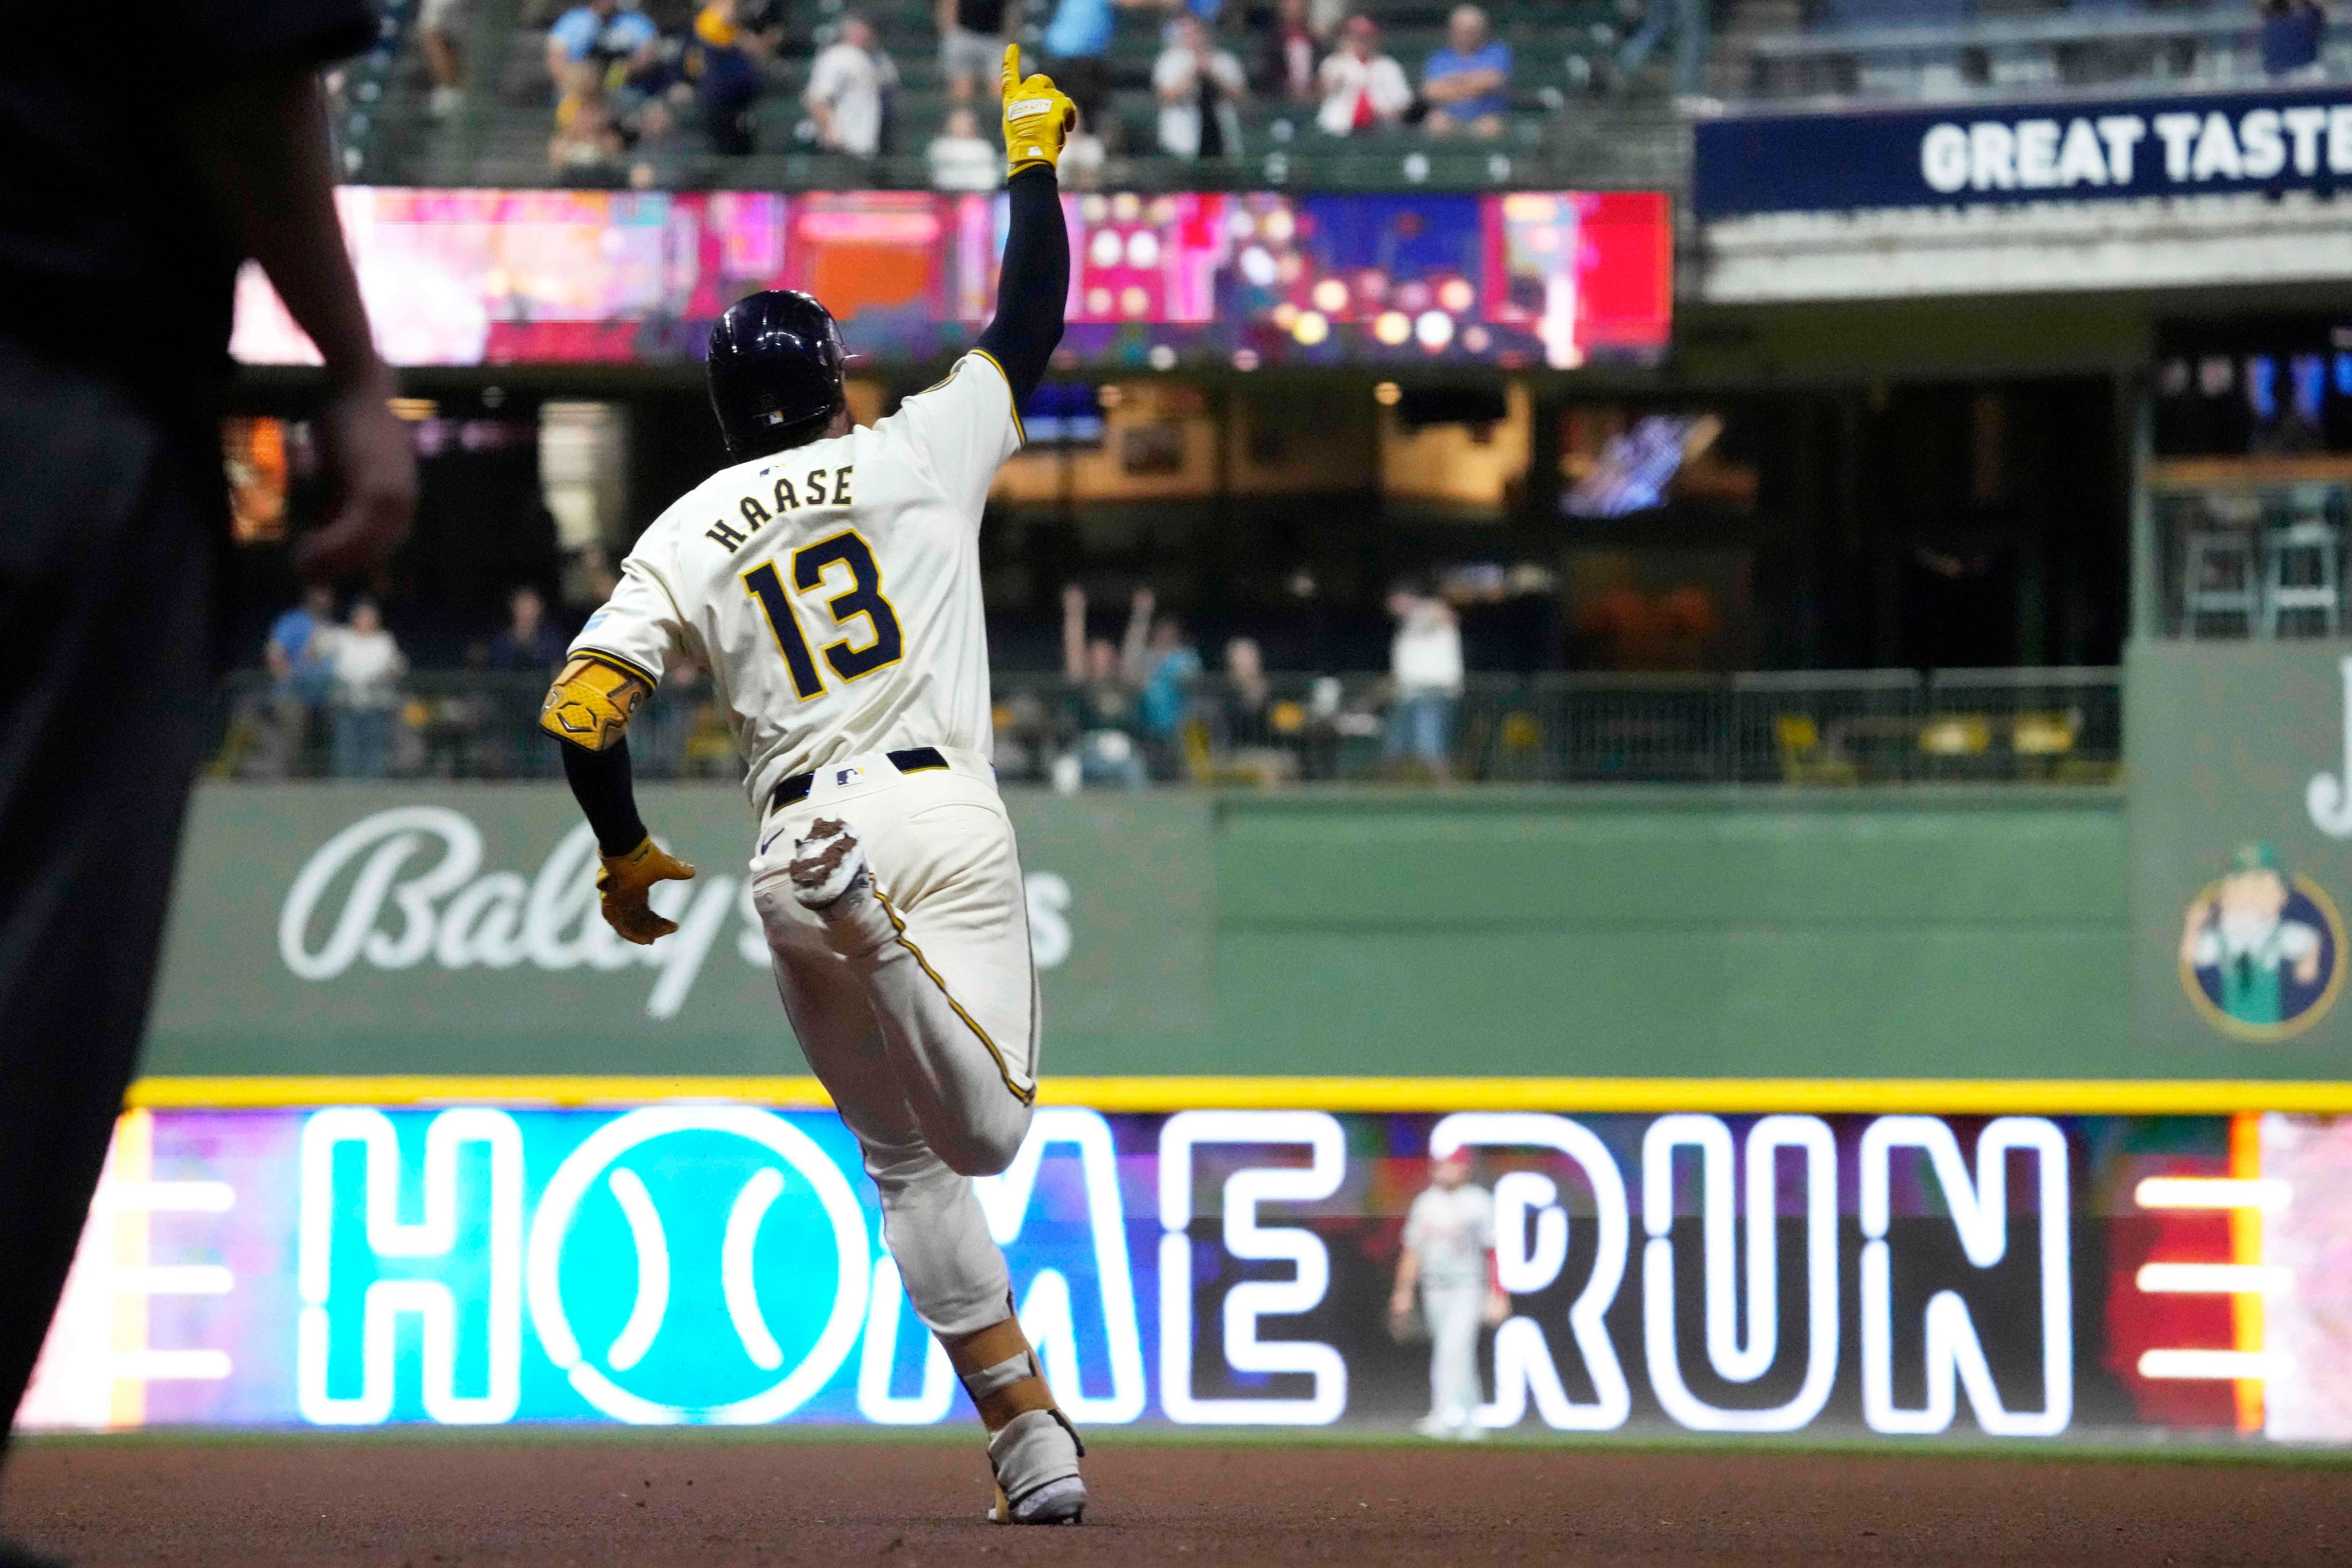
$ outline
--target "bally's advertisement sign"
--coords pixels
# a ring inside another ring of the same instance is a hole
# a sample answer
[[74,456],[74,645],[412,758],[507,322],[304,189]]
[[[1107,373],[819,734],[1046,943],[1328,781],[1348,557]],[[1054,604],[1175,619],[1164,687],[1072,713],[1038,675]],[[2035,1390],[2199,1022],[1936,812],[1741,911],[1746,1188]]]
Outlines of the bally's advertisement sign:
[[[1271,1109],[1137,1114],[1048,1104],[1011,1168],[977,1183],[979,1204],[1009,1259],[1016,1307],[1065,1407],[1081,1426],[1403,1426],[1430,1410],[1433,1347],[1389,1314],[1403,1218],[1440,1156],[1460,1151],[1491,1204],[1494,1292],[1475,1337],[1477,1388],[1458,1431],[1963,1434],[2021,1443],[2130,1428],[2352,1440],[2352,1261],[2342,1172],[2352,1167],[2352,1121],[2283,1116],[1570,1115],[1528,1110],[1368,1115]],[[675,1101],[625,1110],[495,1104],[135,1110],[125,1115],[23,1421],[45,1426],[803,1423],[925,1426],[971,1418],[943,1352],[912,1316],[851,1138],[830,1111]],[[1486,1271],[1469,1252],[1474,1313]]]
[[[639,793],[645,818],[699,875],[656,889],[656,904],[680,930],[646,948],[623,943],[598,916],[593,838],[560,785],[219,785],[196,792],[180,864],[163,968],[142,1065],[148,1074],[541,1073],[682,1072],[759,1076],[803,1070],[778,1000],[747,873],[756,820],[738,791],[717,786],[648,786]],[[1213,926],[1208,805],[1181,796],[1056,796],[1029,791],[1007,796],[1021,839],[1033,948],[1051,1023],[1056,1071],[1098,1070],[1140,1043],[1199,1037],[1209,1030]]]
[[1702,220],[1752,215],[2212,195],[2301,189],[2326,191],[2352,179],[2352,90],[2314,86],[2238,93],[2042,104],[1958,104],[1903,111],[1731,117],[1698,122],[1692,203]]

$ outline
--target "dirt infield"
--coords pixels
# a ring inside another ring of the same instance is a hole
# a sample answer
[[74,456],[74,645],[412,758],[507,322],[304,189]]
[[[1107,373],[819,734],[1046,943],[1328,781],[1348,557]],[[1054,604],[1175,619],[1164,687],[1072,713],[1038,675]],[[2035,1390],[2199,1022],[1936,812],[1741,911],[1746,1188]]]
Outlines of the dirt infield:
[[51,1441],[26,1444],[12,1462],[7,1531],[88,1563],[610,1564],[842,1563],[955,1563],[1306,1564],[1571,1563],[2352,1563],[2352,1468],[2319,1466],[1541,1447],[1181,1446],[1129,1439],[1100,1445],[1089,1465],[1097,1517],[1081,1530],[1010,1531],[982,1522],[983,1468],[975,1445],[732,1439],[690,1435],[667,1437]]

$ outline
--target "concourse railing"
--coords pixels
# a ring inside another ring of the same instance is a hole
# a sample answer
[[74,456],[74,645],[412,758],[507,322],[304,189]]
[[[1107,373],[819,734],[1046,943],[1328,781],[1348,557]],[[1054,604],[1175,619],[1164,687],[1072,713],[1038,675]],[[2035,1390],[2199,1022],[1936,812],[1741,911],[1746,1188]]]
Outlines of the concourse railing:
[[[1471,676],[1459,694],[1399,693],[1387,676],[1281,674],[1246,684],[1214,676],[1146,692],[1118,681],[1090,685],[1044,673],[1001,671],[994,676],[996,764],[1005,781],[1069,789],[1180,785],[1276,787],[1328,784],[1846,785],[1979,782],[2101,784],[2115,781],[2121,763],[2121,671],[2101,668],[1700,673],[1562,673]],[[358,709],[251,671],[231,677],[221,691],[209,772],[223,778],[554,779],[562,772],[554,745],[535,725],[545,677],[532,673],[417,671],[387,704]],[[737,783],[741,775],[723,712],[705,679],[665,686],[639,712],[630,730],[633,761],[641,778]]]

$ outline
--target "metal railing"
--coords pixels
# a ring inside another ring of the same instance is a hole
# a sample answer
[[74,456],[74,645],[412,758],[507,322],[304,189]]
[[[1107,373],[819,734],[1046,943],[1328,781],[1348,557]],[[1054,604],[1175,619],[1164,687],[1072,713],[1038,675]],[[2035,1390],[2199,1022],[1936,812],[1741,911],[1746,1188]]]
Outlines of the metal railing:
[[[2264,16],[2257,6],[2231,4],[2059,9],[2029,15],[1993,15],[1978,6],[1881,5],[1866,8],[1867,20],[1831,20],[1824,25],[1720,39],[1714,75],[1730,98],[1747,104],[1811,102],[1828,108],[1887,99],[1945,101],[2058,99],[2134,89],[2154,93],[2214,91],[2261,85],[2266,80],[2258,45]],[[2341,81],[2352,57],[2339,41],[2323,45],[2326,79]]]
[[[1274,676],[1254,689],[1209,677],[1182,689],[1172,725],[1146,723],[1147,705],[1125,687],[1087,688],[1052,675],[1001,671],[995,678],[997,767],[1005,780],[1069,788],[1178,784],[1255,787],[1336,782],[1850,785],[1947,782],[2113,783],[2121,762],[2121,672],[2112,668],[2006,668],[1706,675],[1550,674],[1525,678],[1472,676],[1457,700],[1400,705],[1386,676]],[[535,726],[544,678],[525,673],[416,672],[392,710],[368,714],[304,699],[254,673],[230,678],[218,707],[212,770],[219,777],[555,778],[561,772],[555,747]],[[639,711],[630,729],[633,762],[643,778],[740,780],[724,715],[705,683],[663,689]]]

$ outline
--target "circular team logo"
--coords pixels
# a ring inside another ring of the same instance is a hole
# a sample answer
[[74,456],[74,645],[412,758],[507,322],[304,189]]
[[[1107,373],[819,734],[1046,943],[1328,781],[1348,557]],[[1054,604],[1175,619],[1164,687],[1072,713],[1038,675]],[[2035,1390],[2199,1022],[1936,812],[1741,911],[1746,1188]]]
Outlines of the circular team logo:
[[2344,984],[2347,936],[2341,915],[2326,891],[2307,877],[2285,871],[2268,845],[2249,845],[2235,853],[2230,872],[2199,890],[2186,910],[2179,957],[2182,984],[2192,1005],[2211,1026],[2237,1039],[2273,1043],[2298,1035],[2328,1014]]
[[608,1415],[633,1423],[758,1424],[787,1415],[828,1382],[856,1344],[866,1311],[871,1258],[866,1219],[841,1168],[806,1134],[770,1111],[740,1107],[664,1107],[635,1110],[599,1128],[565,1159],[550,1182],[535,1215],[527,1256],[527,1301],[541,1343],[585,1400]]

